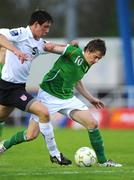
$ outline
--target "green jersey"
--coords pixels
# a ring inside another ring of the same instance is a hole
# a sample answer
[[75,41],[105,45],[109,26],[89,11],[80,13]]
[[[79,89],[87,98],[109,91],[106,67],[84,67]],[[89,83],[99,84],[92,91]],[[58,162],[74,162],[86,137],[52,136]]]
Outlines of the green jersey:
[[74,88],[77,82],[82,79],[89,69],[91,65],[88,64],[83,55],[83,53],[81,49],[72,45],[68,45],[63,54],[64,55],[61,55],[55,63],[51,70],[45,75],[41,84],[40,85],[41,89],[42,89],[52,95],[62,99],[68,99],[73,97],[73,94]]

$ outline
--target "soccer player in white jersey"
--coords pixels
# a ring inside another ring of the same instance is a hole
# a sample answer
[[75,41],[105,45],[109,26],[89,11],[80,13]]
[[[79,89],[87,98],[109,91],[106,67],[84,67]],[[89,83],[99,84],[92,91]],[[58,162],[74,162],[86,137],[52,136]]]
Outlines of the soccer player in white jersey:
[[[42,10],[38,10],[32,13],[29,24],[26,28],[22,27],[14,29],[0,29],[0,46],[1,46],[7,49],[6,52],[5,63],[2,70],[2,75],[0,81],[0,122],[7,118],[12,111],[13,111],[15,107],[23,111],[35,114],[39,117],[39,123],[35,123],[32,120],[30,123],[27,131],[23,131],[19,132],[12,136],[10,140],[6,144],[5,148],[2,144],[0,147],[0,152],[2,152],[14,145],[24,142],[28,141],[34,138],[34,134],[32,133],[37,133],[30,130],[34,129],[35,130],[39,128],[41,132],[45,137],[46,125],[49,121],[49,115],[47,107],[40,102],[36,99],[31,96],[25,89],[26,83],[29,73],[32,61],[39,55],[45,53],[45,43],[42,37],[48,33],[53,20],[50,14]],[[70,164],[72,161],[68,160],[62,155],[62,157],[59,157],[60,161],[66,161],[65,164]]]

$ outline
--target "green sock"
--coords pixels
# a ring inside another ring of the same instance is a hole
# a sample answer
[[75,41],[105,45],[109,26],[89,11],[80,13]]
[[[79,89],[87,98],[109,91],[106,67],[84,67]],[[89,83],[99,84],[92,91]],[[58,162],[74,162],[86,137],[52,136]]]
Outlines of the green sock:
[[19,144],[23,142],[24,142],[28,141],[26,139],[26,134],[25,136],[26,132],[24,129],[23,131],[19,132],[18,132],[9,139],[5,140],[3,145],[4,145],[5,148],[8,149],[14,145]]
[[2,136],[3,128],[5,123],[4,122],[0,122],[0,138]]
[[105,160],[107,160],[105,156],[103,142],[99,129],[95,128],[96,129],[89,129],[88,132],[91,144],[96,153],[97,157],[99,163],[103,163],[107,161]]

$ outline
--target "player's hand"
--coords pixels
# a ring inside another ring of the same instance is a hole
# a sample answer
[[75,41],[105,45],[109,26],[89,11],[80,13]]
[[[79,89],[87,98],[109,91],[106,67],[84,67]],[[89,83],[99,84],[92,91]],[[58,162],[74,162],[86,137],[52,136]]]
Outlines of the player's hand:
[[18,57],[18,58],[21,62],[23,65],[24,61],[30,60],[30,57],[27,57],[29,56],[17,49],[12,52]]
[[98,109],[104,108],[104,103],[100,100],[97,98],[92,98],[92,100],[90,100],[90,103],[96,107]]
[[77,47],[79,44],[80,43],[76,40],[73,40],[69,43],[72,45],[73,45]]
[[52,43],[45,43],[44,49],[47,51],[51,51],[50,52],[54,49],[55,45]]

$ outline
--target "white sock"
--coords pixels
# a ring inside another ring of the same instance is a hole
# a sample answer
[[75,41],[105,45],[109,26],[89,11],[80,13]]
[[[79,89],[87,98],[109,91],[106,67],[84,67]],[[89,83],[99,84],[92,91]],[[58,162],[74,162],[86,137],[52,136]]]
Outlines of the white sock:
[[58,157],[56,156],[60,156],[60,152],[59,151],[56,144],[53,130],[53,127],[50,122],[46,123],[39,123],[40,132],[41,132],[46,142],[47,146],[48,149],[50,154],[52,157],[54,156]]

